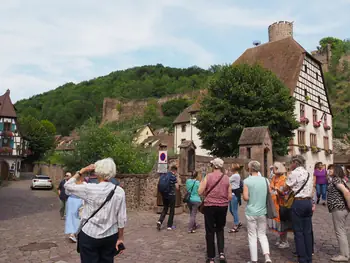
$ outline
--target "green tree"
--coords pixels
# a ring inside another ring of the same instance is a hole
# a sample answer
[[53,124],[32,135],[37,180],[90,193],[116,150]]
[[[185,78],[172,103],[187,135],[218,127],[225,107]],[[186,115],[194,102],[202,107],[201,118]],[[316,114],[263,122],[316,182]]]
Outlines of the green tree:
[[76,143],[74,151],[71,153],[67,153],[61,157],[61,161],[69,170],[73,171],[104,158],[110,157],[114,159],[119,173],[148,173],[152,169],[155,162],[155,153],[147,151],[132,144],[132,133],[126,131],[120,132],[117,134],[113,133],[107,126],[99,127],[94,120],[88,120],[78,131],[79,139]]
[[145,110],[144,117],[144,119],[145,123],[149,123],[151,124],[157,121],[159,117],[158,110],[158,104],[156,100],[149,100],[147,106]]
[[41,159],[45,154],[47,152],[51,150],[54,146],[56,130],[55,126],[51,122],[47,120],[38,121],[38,120],[31,116],[24,116],[19,119],[20,128],[22,133],[29,139],[29,147],[32,153],[28,158],[34,161]]
[[176,99],[170,100],[166,102],[161,106],[164,116],[171,117],[177,117],[183,110],[189,106],[189,102],[187,99],[179,98],[181,99]]
[[[142,66],[113,72],[106,76],[98,77],[94,79],[76,84],[72,83],[68,83],[48,92],[34,96],[28,99],[18,101],[15,105],[19,116],[25,116],[30,115],[39,120],[44,119],[50,120],[57,127],[57,133],[63,135],[68,135],[73,130],[81,126],[89,117],[100,119],[102,115],[103,103],[104,98],[109,97],[113,97],[120,100],[143,99],[159,98],[167,95],[190,92],[196,89],[206,88],[207,80],[212,74],[212,72],[194,66],[186,69],[166,67],[161,64],[152,66]],[[150,107],[147,119],[154,122],[154,107]],[[156,123],[160,120],[156,118]]]
[[290,96],[290,90],[270,71],[268,71],[258,65],[251,66],[247,65],[238,65],[236,66],[224,66],[213,78],[209,84],[208,94],[203,100],[201,104],[201,110],[198,115],[196,125],[199,129],[204,148],[210,150],[213,155],[224,157],[233,156],[237,156],[238,152],[238,140],[244,127],[264,126],[268,126],[273,140],[273,151],[279,155],[286,155],[289,141],[293,134],[293,130],[298,127],[298,123],[295,118],[294,111],[294,98]]

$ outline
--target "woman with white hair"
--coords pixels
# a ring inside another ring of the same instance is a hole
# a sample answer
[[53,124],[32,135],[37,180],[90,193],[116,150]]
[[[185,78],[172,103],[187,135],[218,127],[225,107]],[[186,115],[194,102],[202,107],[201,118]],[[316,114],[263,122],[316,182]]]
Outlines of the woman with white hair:
[[279,234],[279,239],[276,244],[279,248],[283,249],[285,248],[289,248],[289,242],[288,244],[287,234],[291,229],[291,221],[281,221],[279,214],[280,206],[284,205],[285,201],[284,188],[286,184],[287,177],[286,176],[286,169],[283,164],[279,162],[275,162],[273,166],[273,170],[274,174],[271,180],[270,186],[271,194],[272,199],[277,213],[277,217],[273,219],[268,219],[268,224],[270,229],[271,229]]
[[[73,194],[84,200],[84,209],[82,215],[82,221],[78,238],[78,249],[80,253],[81,263],[93,262],[106,263],[113,263],[115,254],[123,248],[124,230],[126,222],[126,212],[125,193],[123,189],[108,181],[116,175],[116,166],[114,162],[110,157],[99,161],[82,169],[69,180],[65,185],[67,193]],[[99,184],[76,184],[77,179],[89,172],[94,172],[97,176]]]
[[258,262],[258,255],[257,242],[259,238],[259,240],[263,253],[265,257],[265,263],[271,263],[269,247],[269,243],[266,235],[267,221],[267,207],[266,202],[268,187],[268,180],[258,174],[261,169],[261,164],[257,161],[252,161],[248,163],[248,171],[251,176],[250,176],[244,180],[243,198],[247,203],[245,214],[246,214],[248,235],[250,254],[251,259],[250,263]]
[[224,251],[224,228],[226,224],[226,220],[229,201],[232,199],[232,189],[229,181],[229,177],[223,173],[223,168],[224,162],[221,158],[216,158],[210,162],[214,172],[208,174],[200,184],[198,191],[199,195],[204,195],[204,212],[206,236],[207,254],[207,263],[215,263],[215,233],[217,238],[217,243],[220,263],[226,262]]

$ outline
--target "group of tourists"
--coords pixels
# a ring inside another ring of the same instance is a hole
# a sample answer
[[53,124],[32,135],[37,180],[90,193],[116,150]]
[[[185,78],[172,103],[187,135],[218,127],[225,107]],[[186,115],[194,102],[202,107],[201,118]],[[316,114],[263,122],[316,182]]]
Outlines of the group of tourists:
[[[251,263],[258,262],[258,239],[266,262],[271,262],[269,242],[266,233],[267,227],[279,235],[275,245],[280,249],[288,249],[290,245],[287,237],[289,231],[294,233],[295,252],[299,263],[311,263],[314,252],[314,238],[312,222],[312,218],[316,205],[322,201],[322,205],[327,206],[333,220],[335,233],[340,247],[340,255],[331,258],[331,262],[348,262],[350,256],[345,223],[350,210],[350,193],[343,168],[338,165],[330,165],[326,168],[322,163],[316,163],[314,174],[310,174],[305,168],[305,160],[303,156],[299,155],[292,157],[288,172],[284,164],[276,161],[271,168],[272,174],[268,179],[261,175],[261,164],[257,161],[249,162],[247,170],[249,176],[242,181],[240,174],[240,164],[232,164],[230,171],[224,170],[224,161],[218,157],[210,162],[212,171],[204,176],[195,171],[186,182],[186,194],[183,201],[187,203],[190,213],[188,228],[188,233],[195,233],[198,228],[196,221],[197,212],[204,213],[207,254],[207,263],[214,263],[217,255],[221,263],[226,262],[224,232],[228,210],[233,215],[233,225],[229,229],[228,233],[234,233],[239,231],[242,225],[239,219],[238,210],[242,200],[246,201],[245,212]],[[163,198],[164,207],[156,227],[160,230],[169,208],[170,212],[167,226],[167,230],[174,230],[173,226],[175,203],[175,194],[181,185],[176,166],[172,166],[168,174],[161,175],[158,186]],[[215,235],[217,246],[217,254],[215,244]]]
[[60,214],[62,220],[65,220],[65,233],[69,235],[69,238],[72,242],[77,243],[77,252],[80,253],[81,263],[97,262],[102,263],[113,263],[115,256],[123,252],[124,248],[124,227],[126,223],[126,211],[125,192],[120,186],[119,182],[115,179],[116,171],[116,166],[114,162],[111,158],[106,158],[79,170],[73,177],[69,172],[58,186],[58,192],[61,203]]

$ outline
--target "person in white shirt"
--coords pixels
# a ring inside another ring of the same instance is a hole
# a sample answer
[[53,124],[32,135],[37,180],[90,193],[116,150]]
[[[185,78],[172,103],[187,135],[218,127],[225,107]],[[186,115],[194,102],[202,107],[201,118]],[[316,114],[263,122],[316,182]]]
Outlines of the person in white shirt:
[[[78,247],[80,251],[81,263],[97,262],[102,263],[113,263],[115,254],[118,250],[119,245],[123,245],[124,235],[124,229],[127,219],[126,212],[125,191],[120,187],[108,181],[116,175],[116,166],[114,162],[110,157],[99,161],[82,169],[70,179],[66,183],[64,186],[68,194],[72,194],[84,200],[84,207],[81,220],[82,227],[78,235]],[[99,184],[76,184],[77,179],[85,174],[93,171],[97,176]],[[111,195],[111,198],[93,217],[89,218],[95,211],[99,209],[109,195]]]
[[311,263],[312,261],[313,240],[312,229],[312,223],[313,205],[312,201],[314,190],[314,182],[313,176],[309,174],[305,168],[305,161],[304,157],[300,155],[292,156],[291,165],[290,165],[292,172],[288,177],[286,183],[286,190],[291,190],[296,193],[292,208],[292,224],[294,233],[295,245],[299,263]]

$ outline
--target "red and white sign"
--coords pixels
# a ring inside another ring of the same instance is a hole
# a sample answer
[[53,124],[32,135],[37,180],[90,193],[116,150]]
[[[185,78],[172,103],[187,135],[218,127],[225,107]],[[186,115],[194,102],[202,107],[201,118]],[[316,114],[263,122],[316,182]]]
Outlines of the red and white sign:
[[168,159],[167,151],[159,151],[159,156],[158,163],[161,164],[167,164],[168,160],[167,157]]

